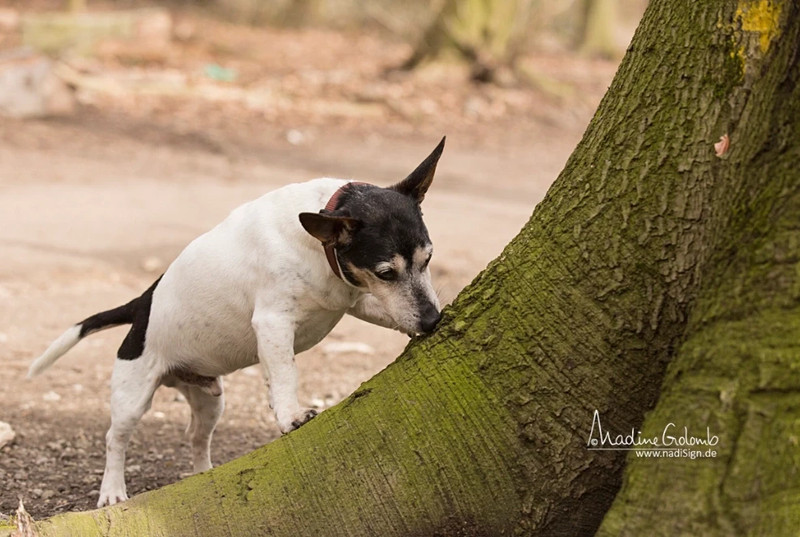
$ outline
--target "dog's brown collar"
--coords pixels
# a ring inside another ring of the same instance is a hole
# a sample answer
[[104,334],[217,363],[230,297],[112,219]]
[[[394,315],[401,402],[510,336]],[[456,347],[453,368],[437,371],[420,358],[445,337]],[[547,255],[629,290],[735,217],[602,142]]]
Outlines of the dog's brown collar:
[[[334,243],[323,243],[323,247],[326,257],[331,269],[336,276],[348,284],[353,285],[342,273]],[[324,210],[328,212],[333,212],[337,207],[340,199],[344,192],[354,185],[366,185],[367,183],[353,181],[345,184],[335,191],[325,206]]]

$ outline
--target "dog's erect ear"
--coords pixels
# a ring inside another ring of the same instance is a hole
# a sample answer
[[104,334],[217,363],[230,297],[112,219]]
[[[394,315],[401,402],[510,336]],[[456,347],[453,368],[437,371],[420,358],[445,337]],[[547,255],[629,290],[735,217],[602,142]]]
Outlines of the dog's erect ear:
[[354,218],[343,216],[337,216],[321,213],[313,213],[305,212],[299,214],[300,223],[307,232],[324,244],[336,245],[345,243],[350,234],[358,228],[361,224],[360,220]]
[[413,197],[418,203],[422,202],[426,193],[432,182],[438,161],[443,151],[445,143],[446,137],[444,137],[433,151],[409,176],[399,183],[388,188],[390,188],[402,194]]

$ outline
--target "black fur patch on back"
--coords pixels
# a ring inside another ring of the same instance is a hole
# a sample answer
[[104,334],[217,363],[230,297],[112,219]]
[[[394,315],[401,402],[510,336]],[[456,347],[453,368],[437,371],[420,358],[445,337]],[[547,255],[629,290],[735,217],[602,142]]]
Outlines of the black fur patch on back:
[[124,360],[132,360],[140,357],[144,350],[146,333],[149,321],[153,293],[161,278],[160,276],[142,295],[127,305],[132,307],[132,327],[123,341],[118,351],[117,358]]

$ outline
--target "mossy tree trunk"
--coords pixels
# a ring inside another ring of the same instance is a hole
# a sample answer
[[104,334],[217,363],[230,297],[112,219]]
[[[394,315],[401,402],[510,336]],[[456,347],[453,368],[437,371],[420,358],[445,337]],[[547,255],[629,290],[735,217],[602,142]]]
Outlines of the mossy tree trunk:
[[[63,515],[38,523],[43,535],[332,535],[592,535],[627,535],[795,535],[798,525],[800,429],[800,166],[800,7],[790,0],[660,1],[652,1],[613,83],[575,153],[523,230],[456,300],[433,335],[411,343],[398,360],[347,399],[293,433],[227,465],[100,511]],[[626,451],[586,449],[594,410],[599,410],[606,429],[623,432],[640,427],[655,403],[643,431],[661,430],[667,421],[720,435],[717,459],[632,460],[620,493]],[[730,147],[715,156],[714,143],[727,133]]]
[[[674,433],[681,434],[685,425],[697,436],[719,435],[718,456],[710,460],[629,458],[624,485],[598,533],[602,536],[747,535],[797,535],[800,525],[800,168],[800,3],[759,0],[731,2],[713,9],[693,5],[685,22],[672,18],[671,31],[680,37],[699,21],[718,29],[687,43],[691,55],[715,50],[726,62],[702,77],[738,71],[736,81],[694,101],[715,126],[730,133],[730,151],[710,170],[709,179],[724,187],[730,208],[723,225],[713,231],[722,240],[699,274],[703,280],[681,342],[667,371],[658,404],[643,424],[643,436],[660,436],[668,423],[675,423]],[[684,71],[670,76],[686,78]],[[683,174],[695,174],[693,165]],[[689,88],[676,88],[679,96]],[[713,208],[702,211],[710,216]]]

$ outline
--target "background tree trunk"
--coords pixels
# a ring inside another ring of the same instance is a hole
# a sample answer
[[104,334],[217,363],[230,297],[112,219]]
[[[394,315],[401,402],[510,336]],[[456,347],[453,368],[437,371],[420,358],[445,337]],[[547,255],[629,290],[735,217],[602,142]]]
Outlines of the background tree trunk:
[[581,12],[580,37],[579,47],[582,53],[593,56],[612,58],[618,55],[615,36],[618,0],[584,0]]
[[536,2],[532,0],[443,0],[439,4],[431,23],[416,46],[414,51],[404,65],[403,69],[411,69],[426,61],[449,57],[469,63],[471,79],[487,82],[496,81],[497,77],[512,69],[526,39]]
[[[644,428],[663,427],[664,419],[720,430],[720,458],[713,460],[635,461],[600,533],[726,534],[756,532],[779,535],[796,531],[798,413],[800,408],[796,347],[800,296],[800,233],[798,8],[792,1],[652,2],[611,87],[575,153],[524,229],[454,302],[434,335],[411,343],[399,359],[338,406],[328,410],[297,431],[229,464],[107,509],[57,516],[39,524],[44,535],[501,535],[584,535],[594,533],[619,489],[625,452],[586,449],[593,410],[601,412],[604,426],[617,432],[638,428],[658,398],[665,368],[675,354],[660,403]],[[727,131],[731,147],[721,158],[714,155],[714,143]],[[766,449],[778,450],[773,458],[757,458]]]

